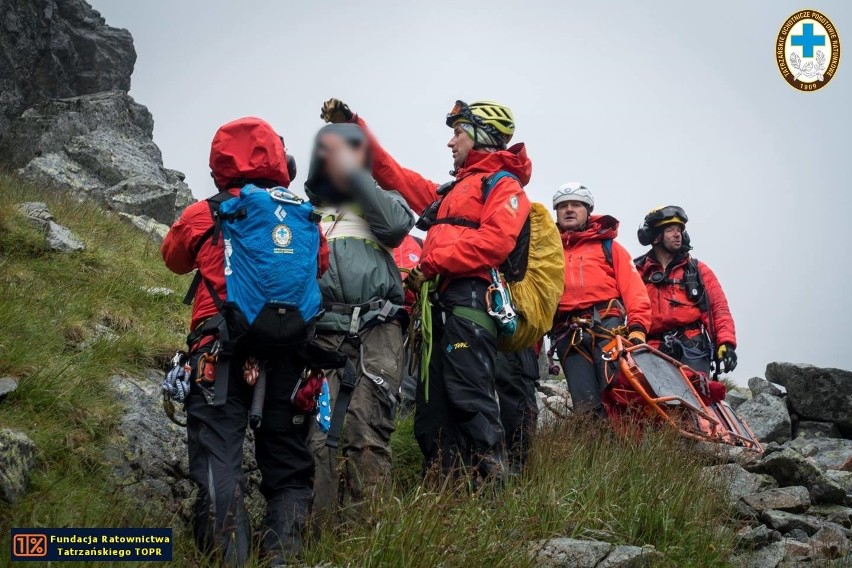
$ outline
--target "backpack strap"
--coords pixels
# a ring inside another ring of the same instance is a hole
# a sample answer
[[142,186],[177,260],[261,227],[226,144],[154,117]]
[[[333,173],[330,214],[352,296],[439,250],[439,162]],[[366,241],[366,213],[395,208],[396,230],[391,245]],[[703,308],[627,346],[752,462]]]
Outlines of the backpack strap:
[[486,201],[491,191],[501,179],[508,177],[512,178],[520,183],[519,178],[515,175],[507,171],[503,171],[501,170],[482,179],[483,204]]
[[612,248],[613,241],[610,237],[601,241],[601,242],[604,255],[607,262],[610,267],[614,267],[614,263],[613,259]]
[[691,257],[685,268],[684,279],[685,286],[689,282],[690,282],[693,275],[698,288],[698,300],[695,302],[701,311],[706,313],[709,312],[709,304],[706,291],[698,264],[698,260]]
[[[224,190],[206,200],[208,205],[213,223],[202,235],[193,250],[193,258],[196,258],[204,244],[212,238],[212,244],[215,246],[218,242],[218,237],[221,230],[221,226],[219,218],[219,209],[222,203],[236,197],[228,191]],[[184,304],[190,306],[193,301],[203,277],[200,270],[196,270],[195,274],[191,283],[183,300]]]

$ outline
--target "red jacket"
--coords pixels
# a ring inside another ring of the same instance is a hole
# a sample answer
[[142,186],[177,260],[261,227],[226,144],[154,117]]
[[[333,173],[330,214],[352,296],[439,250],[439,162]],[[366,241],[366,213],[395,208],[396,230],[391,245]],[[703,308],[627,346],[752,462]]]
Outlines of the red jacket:
[[[440,274],[443,278],[478,277],[490,281],[489,268],[502,264],[514,247],[518,236],[529,214],[530,205],[523,188],[529,181],[533,167],[522,144],[517,144],[506,150],[494,152],[470,151],[464,165],[455,172],[456,185],[443,200],[438,212],[438,218],[461,217],[480,224],[477,229],[447,224],[436,225],[428,231],[424,244],[420,264],[424,277],[431,279]],[[439,185],[400,165],[383,149],[369,132],[373,157],[373,175],[381,187],[398,191],[418,215],[439,197],[436,191]],[[499,171],[507,171],[517,176],[521,183],[508,177],[502,179],[493,187],[487,200],[483,204],[482,178]],[[366,122],[359,118],[358,123],[367,130]]]
[[[673,260],[666,278],[660,285],[650,282],[651,275],[656,272],[665,272],[660,264],[653,255],[649,253],[638,259],[636,264],[646,285],[652,308],[652,322],[649,332],[655,335],[701,322],[709,332],[712,339],[716,345],[729,344],[736,347],[736,339],[735,328],[726,297],[717,278],[711,269],[704,263],[697,261],[698,270],[707,296],[708,312],[702,312],[698,305],[687,297],[686,290],[682,284],[686,266],[690,259],[688,254]],[[685,330],[687,337],[691,338],[699,334],[701,329],[697,328]]]
[[[616,298],[620,299],[627,312],[627,323],[631,330],[647,331],[651,323],[651,307],[645,287],[627,250],[614,240],[618,233],[619,222],[611,216],[593,216],[589,220],[587,228],[582,231],[562,232],[562,237],[565,261],[565,289],[558,308],[560,314],[588,309]],[[612,266],[607,260],[603,241],[611,239]]]
[[[214,136],[210,157],[210,165],[217,187],[226,188],[233,183],[241,187],[245,180],[258,179],[271,180],[285,187],[289,187],[290,179],[286,162],[286,151],[281,140],[269,124],[260,119],[250,117],[236,120],[221,127]],[[196,268],[222,298],[226,297],[224,266],[224,245],[221,237],[214,247],[211,238],[201,239],[214,225],[208,202],[200,201],[187,207],[168,232],[161,247],[162,256],[168,268],[178,274],[185,274]],[[198,324],[217,313],[217,309],[206,287],[203,282],[198,288],[193,303],[190,329],[194,330]],[[328,270],[328,247],[320,228],[319,274]],[[234,195],[239,195],[240,187],[227,189]]]
[[[410,234],[405,237],[400,245],[393,250],[393,254],[394,260],[398,268],[403,269],[410,270],[416,267],[420,261],[422,250],[422,242]],[[405,308],[410,314],[417,297],[412,290],[406,289],[405,294]],[[400,272],[400,277],[404,280],[408,277],[408,272]]]

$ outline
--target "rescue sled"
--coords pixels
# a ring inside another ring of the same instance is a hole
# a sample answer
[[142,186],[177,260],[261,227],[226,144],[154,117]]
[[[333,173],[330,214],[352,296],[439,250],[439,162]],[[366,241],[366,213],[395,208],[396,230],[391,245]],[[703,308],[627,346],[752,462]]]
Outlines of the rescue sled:
[[608,370],[608,385],[603,397],[608,414],[614,418],[649,418],[668,423],[686,437],[697,440],[721,443],[762,451],[761,445],[749,427],[724,400],[724,386],[720,383],[712,385],[705,376],[676,360],[645,344],[633,345],[620,335],[616,335],[603,348]]

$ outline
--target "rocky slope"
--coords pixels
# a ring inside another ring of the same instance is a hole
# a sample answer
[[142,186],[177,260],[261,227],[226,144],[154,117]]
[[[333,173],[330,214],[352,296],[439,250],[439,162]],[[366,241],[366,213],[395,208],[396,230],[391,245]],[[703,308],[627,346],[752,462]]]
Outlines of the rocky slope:
[[153,141],[153,118],[147,109],[127,94],[136,57],[130,32],[107,26],[102,17],[83,0],[14,0],[4,3],[0,13],[0,93],[0,165],[13,170],[24,180],[40,186],[67,192],[125,214],[132,224],[160,239],[166,227],[193,198],[182,173],[164,168],[160,151]]
[[852,440],[845,437],[852,414],[852,404],[848,398],[852,392],[852,372],[786,363],[770,363],[765,374],[772,382],[756,377],[749,381],[749,391],[735,390],[730,398],[758,436],[766,443],[763,455],[740,451],[722,452],[727,463],[707,468],[708,475],[720,478],[729,486],[731,503],[740,526],[737,535],[738,550],[734,558],[734,565],[758,568],[771,568],[804,565],[821,566],[833,560],[845,565],[852,562]]

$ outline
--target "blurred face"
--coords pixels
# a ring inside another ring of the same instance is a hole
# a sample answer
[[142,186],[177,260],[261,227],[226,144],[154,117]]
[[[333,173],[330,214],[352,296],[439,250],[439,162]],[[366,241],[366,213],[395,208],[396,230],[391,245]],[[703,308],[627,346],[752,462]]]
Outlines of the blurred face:
[[558,204],[556,209],[557,225],[562,232],[583,230],[589,218],[589,212],[584,203],[577,201],[566,201]]
[[447,145],[451,150],[455,169],[461,168],[464,164],[467,156],[474,144],[473,139],[458,125],[453,128],[453,135]]
[[658,245],[660,246],[670,253],[675,254],[681,249],[683,242],[683,233],[685,228],[682,224],[676,223],[674,224],[666,225],[664,229],[657,239]]

